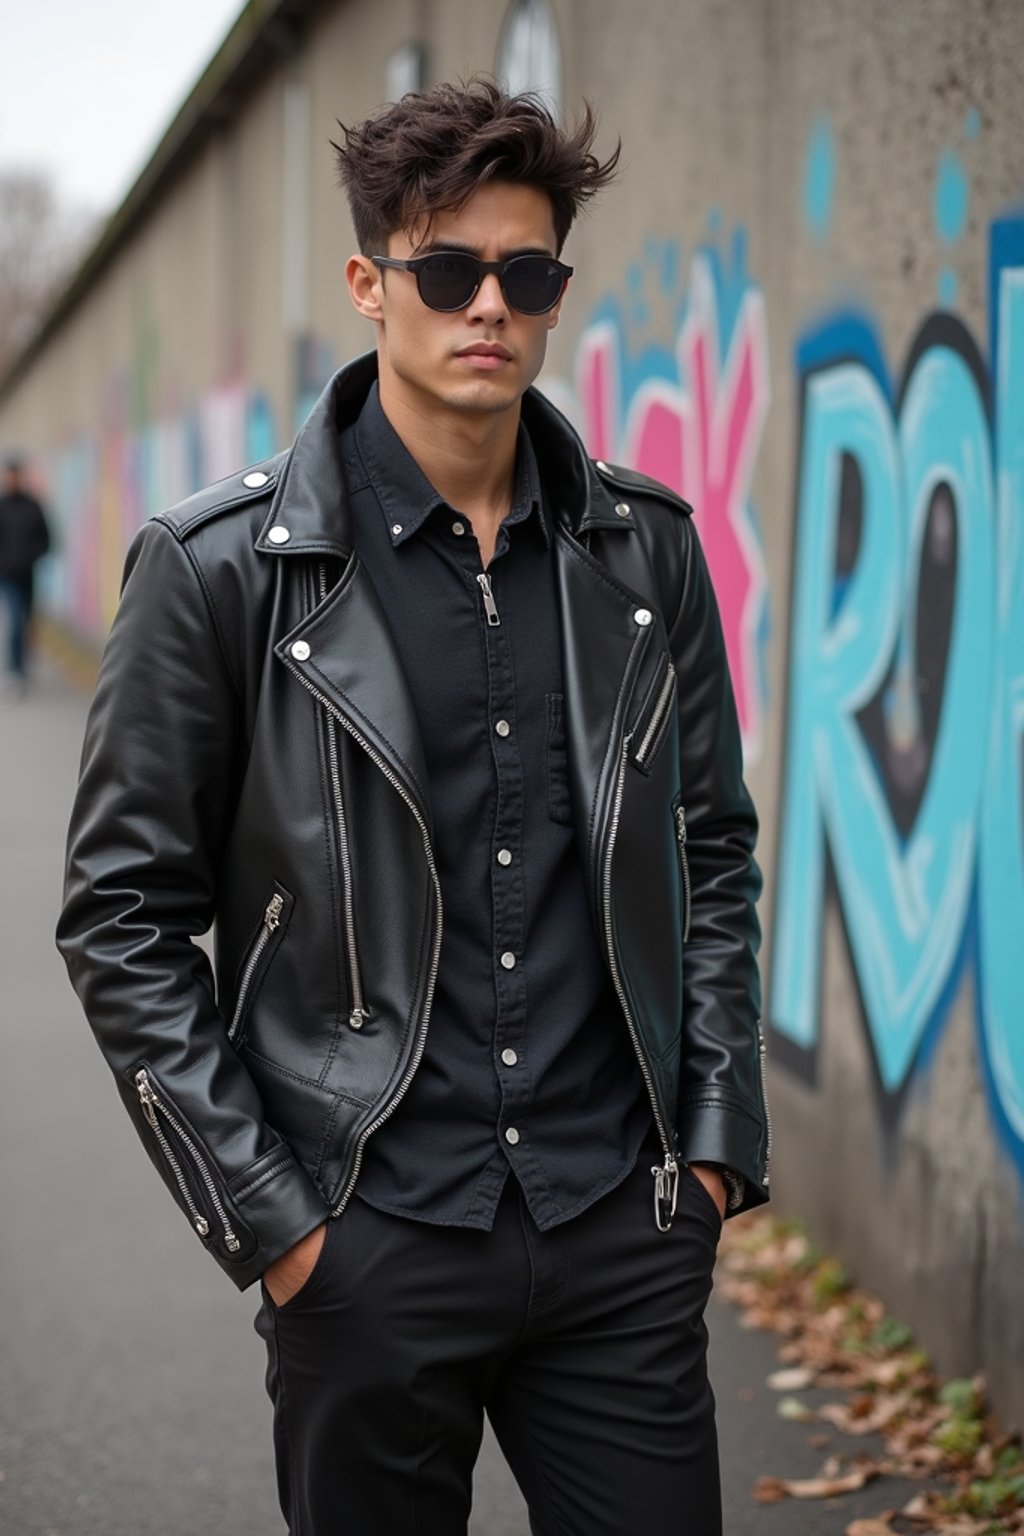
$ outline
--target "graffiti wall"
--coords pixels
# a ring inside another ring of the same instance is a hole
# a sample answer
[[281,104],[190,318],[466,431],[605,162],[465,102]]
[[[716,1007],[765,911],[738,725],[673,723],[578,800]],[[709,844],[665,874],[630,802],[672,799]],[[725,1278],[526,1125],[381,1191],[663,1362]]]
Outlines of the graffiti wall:
[[831,861],[882,1095],[896,1103],[944,1020],[961,968],[969,957],[977,994],[978,1034],[995,1118],[1024,1173],[1024,991],[1016,936],[1024,929],[1024,219],[1004,219],[991,229],[991,335],[980,342],[948,311],[926,315],[896,381],[892,378],[870,317],[843,315],[803,339],[795,354],[801,416],[781,839],[772,970],[771,1019],[778,1034],[798,1049],[786,1059],[811,1072],[820,1019],[820,971],[826,854]]

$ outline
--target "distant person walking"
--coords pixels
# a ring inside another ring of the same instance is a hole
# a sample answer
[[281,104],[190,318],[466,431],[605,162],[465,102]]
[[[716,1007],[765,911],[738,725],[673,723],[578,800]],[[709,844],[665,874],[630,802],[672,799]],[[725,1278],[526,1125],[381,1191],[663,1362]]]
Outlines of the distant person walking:
[[33,606],[34,566],[50,549],[50,533],[42,505],[25,488],[23,460],[12,455],[4,463],[3,491],[0,495],[0,589],[8,615],[8,692],[16,696],[24,696],[28,685],[29,629]]

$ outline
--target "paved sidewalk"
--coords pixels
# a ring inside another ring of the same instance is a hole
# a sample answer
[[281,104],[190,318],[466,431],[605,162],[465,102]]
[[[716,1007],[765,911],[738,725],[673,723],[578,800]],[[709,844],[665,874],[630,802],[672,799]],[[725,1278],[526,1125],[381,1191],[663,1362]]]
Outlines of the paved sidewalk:
[[[78,763],[86,703],[66,683],[45,672],[35,693],[24,703],[0,702],[0,1211],[3,1307],[0,1318],[0,1531],[17,1536],[281,1536],[271,1469],[270,1412],[263,1385],[263,1348],[252,1332],[255,1292],[240,1295],[184,1235],[180,1221],[144,1157],[66,979],[52,936],[59,900],[64,831]],[[782,1421],[764,1379],[776,1364],[774,1339],[740,1331],[733,1308],[711,1300],[711,1370],[718,1397],[727,1536],[833,1536],[852,1518],[897,1502],[900,1488],[870,1488],[840,1502],[757,1506],[750,1495],[758,1474],[802,1476],[818,1472],[823,1452],[808,1448],[806,1429]],[[472,1536],[528,1536],[523,1504],[495,1445],[488,1439],[479,1465]],[[681,1512],[680,1536],[702,1536]]]

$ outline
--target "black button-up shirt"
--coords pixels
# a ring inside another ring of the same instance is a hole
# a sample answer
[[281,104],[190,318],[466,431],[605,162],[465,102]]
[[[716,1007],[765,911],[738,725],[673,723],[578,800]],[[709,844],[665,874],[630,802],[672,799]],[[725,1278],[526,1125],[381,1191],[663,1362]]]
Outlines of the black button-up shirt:
[[344,432],[342,443],[357,551],[380,596],[411,686],[425,751],[444,927],[426,1049],[407,1093],[390,1119],[368,1141],[357,1193],[378,1208],[437,1223],[489,1229],[511,1166],[539,1228],[549,1228],[581,1211],[628,1174],[652,1116],[642,1077],[588,907],[584,873],[571,824],[552,526],[543,504],[538,469],[525,426],[519,429],[514,498],[486,571],[499,622],[489,622],[479,575],[485,570],[470,520],[444,502],[406,449],[383,412],[376,382],[356,423]]

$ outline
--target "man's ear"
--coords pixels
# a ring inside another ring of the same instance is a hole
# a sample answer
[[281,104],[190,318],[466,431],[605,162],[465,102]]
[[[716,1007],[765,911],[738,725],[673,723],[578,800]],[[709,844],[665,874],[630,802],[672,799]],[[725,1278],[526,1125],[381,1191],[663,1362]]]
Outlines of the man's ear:
[[382,273],[369,258],[359,253],[349,258],[345,271],[351,301],[358,312],[367,318],[377,322],[383,319],[382,301],[383,293]]
[[562,305],[568,285],[568,280],[556,305],[548,314],[548,329],[553,330],[558,324]]

